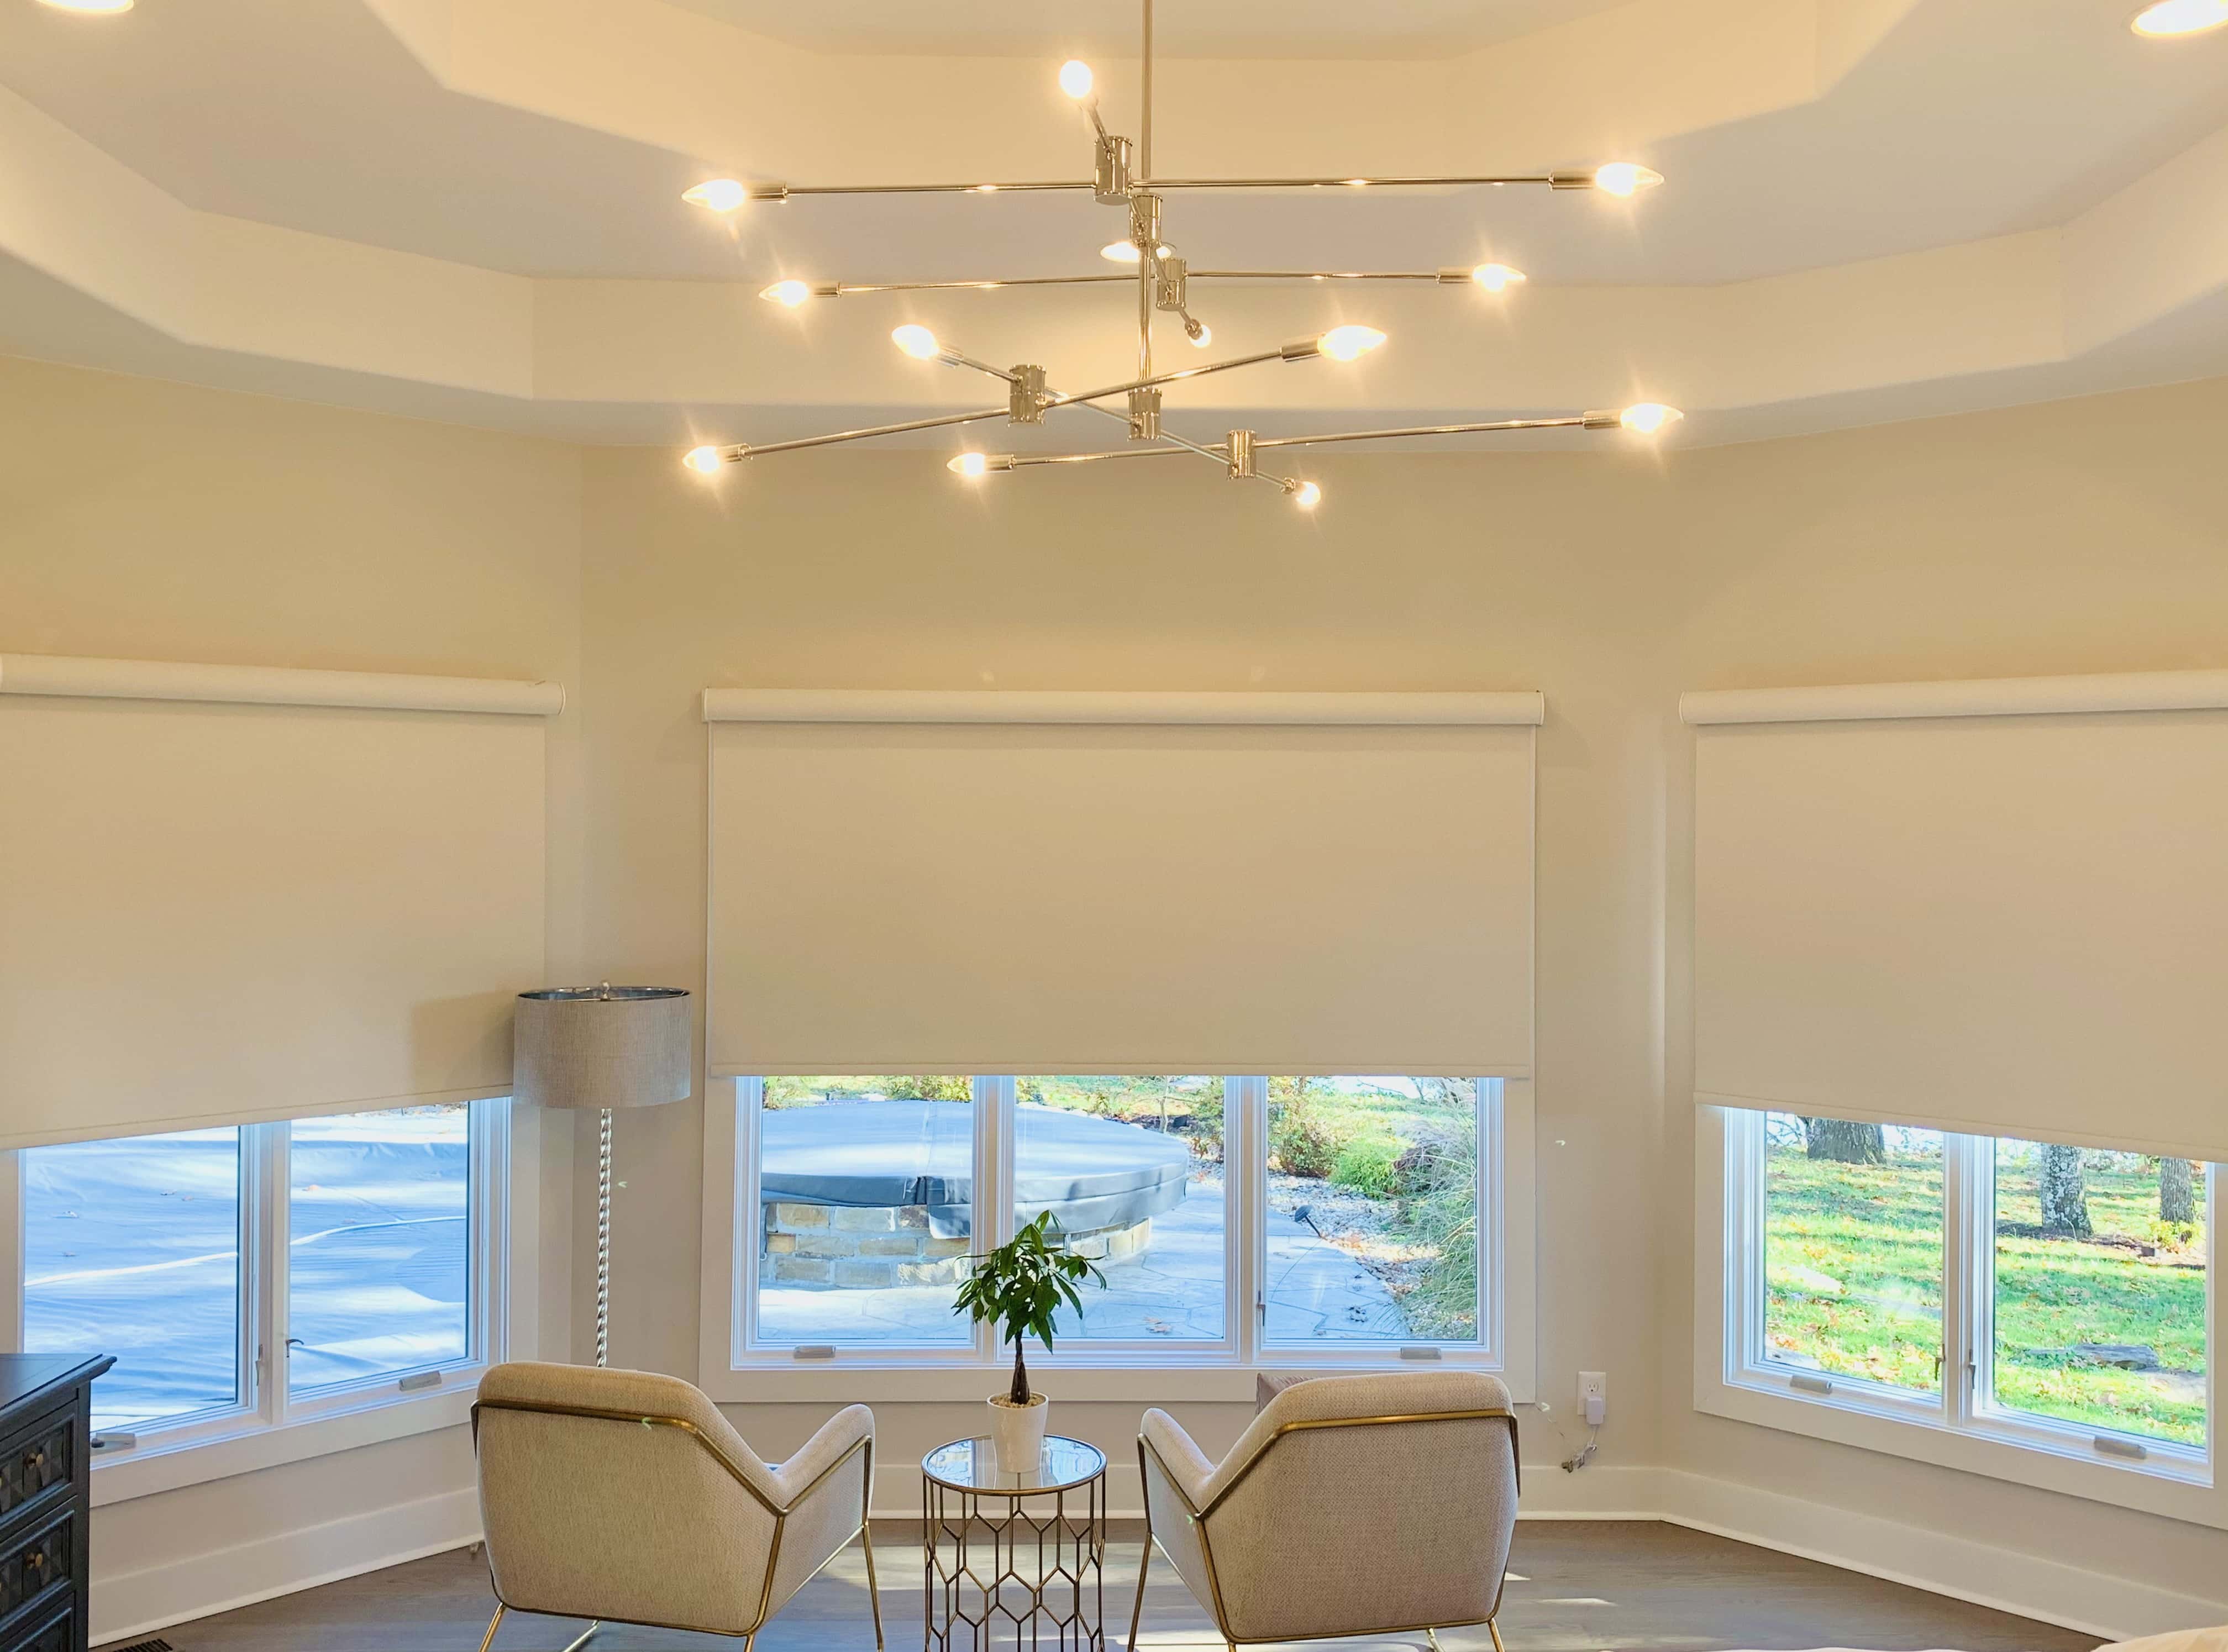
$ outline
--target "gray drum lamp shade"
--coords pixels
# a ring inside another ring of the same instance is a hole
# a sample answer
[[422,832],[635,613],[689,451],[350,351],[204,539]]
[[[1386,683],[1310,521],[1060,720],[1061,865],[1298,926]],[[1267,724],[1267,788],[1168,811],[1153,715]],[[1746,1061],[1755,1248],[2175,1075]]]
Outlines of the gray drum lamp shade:
[[656,1105],[688,1098],[692,1086],[690,994],[681,988],[605,986],[541,989],[520,994],[516,1006],[514,1092],[516,1099],[547,1107],[596,1110]]

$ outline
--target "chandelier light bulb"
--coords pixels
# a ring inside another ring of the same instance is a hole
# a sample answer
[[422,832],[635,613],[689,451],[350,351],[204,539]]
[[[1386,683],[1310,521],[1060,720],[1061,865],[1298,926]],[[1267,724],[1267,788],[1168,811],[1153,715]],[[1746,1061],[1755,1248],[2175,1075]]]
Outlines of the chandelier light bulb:
[[1139,262],[1140,253],[1136,246],[1126,241],[1117,241],[1106,244],[1099,250],[1101,258],[1110,262],[1132,264]]
[[1500,293],[1510,285],[1524,283],[1527,279],[1524,272],[1511,266],[1498,262],[1482,264],[1471,271],[1471,280],[1492,293]]
[[1660,403],[1642,402],[1625,407],[1619,415],[1619,421],[1624,428],[1643,434],[1654,434],[1670,424],[1683,419],[1684,415],[1681,410]]
[[933,333],[925,327],[916,324],[906,324],[893,330],[891,337],[900,349],[909,356],[922,360],[934,359],[942,353],[939,343]]
[[1351,362],[1386,343],[1386,335],[1379,330],[1364,325],[1350,324],[1334,329],[1322,335],[1318,341],[1321,353],[1332,359],[1342,362]]
[[701,474],[707,475],[716,472],[721,468],[723,461],[720,451],[717,446],[701,445],[689,451],[684,457],[682,462],[688,468]]
[[1094,74],[1089,65],[1079,60],[1071,60],[1061,65],[1058,78],[1060,89],[1070,99],[1079,101],[1091,96],[1094,85]]
[[118,14],[131,10],[136,0],[44,0],[45,3],[55,9],[84,13],[104,14]]
[[2173,37],[2202,33],[2228,23],[2228,0],[2158,0],[2140,11],[2130,22],[2131,29],[2139,35],[2155,38]]
[[762,298],[793,309],[805,304],[812,296],[811,289],[804,281],[795,279],[784,279],[762,289],[759,296]]
[[1211,328],[1203,323],[1188,319],[1186,327],[1187,336],[1194,347],[1204,349],[1211,345],[1213,336]]
[[1596,187],[1610,195],[1628,198],[1639,191],[1660,185],[1663,181],[1661,175],[1651,169],[1629,163],[1610,163],[1597,168],[1593,175]]
[[1319,503],[1322,497],[1322,491],[1318,484],[1311,480],[1301,483],[1293,493],[1294,503],[1304,509],[1314,509]]
[[988,468],[986,457],[983,452],[971,451],[960,452],[947,462],[947,469],[956,475],[970,479],[983,477]]
[[749,198],[749,190],[746,185],[734,179],[719,178],[703,182],[683,192],[682,200],[715,213],[726,214],[739,209]]

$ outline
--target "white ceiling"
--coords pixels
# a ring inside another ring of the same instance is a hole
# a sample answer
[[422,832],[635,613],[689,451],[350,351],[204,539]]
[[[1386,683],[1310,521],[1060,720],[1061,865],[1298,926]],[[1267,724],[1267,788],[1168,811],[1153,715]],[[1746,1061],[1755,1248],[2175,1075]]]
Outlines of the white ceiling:
[[[1162,0],[1155,15],[1156,53],[1175,57],[1404,58],[1451,49],[1469,49],[1615,6],[1620,0],[1407,0],[1399,4],[1358,5],[1350,0]],[[806,7],[790,0],[675,0],[686,9],[773,39],[828,53],[957,52],[975,55],[1066,57],[1133,53],[1140,36],[1143,17],[1136,0],[1070,0],[1049,6],[1038,0],[970,0],[965,5],[925,6],[913,0],[819,0]]]
[[[1070,178],[1088,166],[1087,128],[1051,84],[1062,56],[1092,56],[1117,131],[1137,131],[1135,11],[1102,0],[979,0],[942,9],[880,0],[147,0],[118,17],[0,0],[0,257],[12,263],[0,349],[228,382],[283,378],[299,393],[621,440],[667,439],[716,408],[726,435],[810,425],[823,409],[924,411],[954,392],[889,360],[888,325],[926,317],[977,354],[1047,360],[1058,383],[1135,348],[1120,289],[841,300],[791,316],[750,297],[776,275],[860,281],[1096,272],[1123,216],[1080,194],[799,200],[716,219],[681,203],[680,189],[712,173],[796,182]],[[1161,175],[1565,169],[1622,157],[1658,167],[1666,187],[1632,202],[1534,189],[1169,194],[1166,231],[1198,266],[1433,269],[1499,258],[1533,279],[1499,301],[1469,291],[1201,286],[1195,306],[1230,345],[1346,319],[1399,320],[1364,399],[1442,419],[1613,403],[1636,387],[1690,408],[1686,440],[1932,410],[1954,381],[1985,403],[2123,381],[2135,354],[2186,376],[2228,352],[2209,327],[2228,262],[2228,33],[2172,43],[2136,39],[2122,0],[1303,0],[1278,6],[1196,0],[1160,7],[1155,162]],[[1364,379],[1218,381],[1213,410],[1336,414]],[[2180,349],[2135,350],[2166,327]]]

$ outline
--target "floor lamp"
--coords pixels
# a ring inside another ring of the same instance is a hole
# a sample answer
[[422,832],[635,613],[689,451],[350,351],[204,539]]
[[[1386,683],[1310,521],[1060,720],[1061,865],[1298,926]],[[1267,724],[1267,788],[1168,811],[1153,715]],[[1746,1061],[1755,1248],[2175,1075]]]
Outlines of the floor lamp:
[[592,988],[547,989],[522,993],[516,1006],[514,1098],[550,1108],[599,1111],[595,1366],[607,1365],[613,1110],[655,1105],[687,1098],[692,1089],[692,1019],[688,992],[680,989],[605,984]]

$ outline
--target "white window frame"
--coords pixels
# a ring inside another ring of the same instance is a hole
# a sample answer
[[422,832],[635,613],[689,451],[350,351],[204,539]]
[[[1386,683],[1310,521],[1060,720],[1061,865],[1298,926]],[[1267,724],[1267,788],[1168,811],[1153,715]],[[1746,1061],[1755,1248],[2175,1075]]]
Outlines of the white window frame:
[[[1996,1407],[1992,1401],[1994,1138],[1943,1133],[1943,1372],[1938,1394],[1917,1395],[1828,1373],[1803,1372],[1765,1355],[1763,1332],[1764,1112],[1707,1106],[1697,1110],[1694,1405],[1704,1412],[2228,1530],[2228,1484],[2215,1472],[2221,1447],[2217,1317],[2219,1244],[2216,1219],[2218,1166],[2206,1170],[2207,1447],[2202,1450],[2115,1431],[2100,1431]],[[2143,1450],[2141,1457],[2117,1456],[2097,1441]]]
[[[465,1357],[291,1394],[285,1375],[290,1232],[290,1126],[285,1121],[240,1124],[240,1288],[238,1384],[234,1401],[139,1428],[128,1445],[97,1444],[93,1457],[93,1502],[99,1506],[464,1422],[481,1374],[514,1347],[533,1347],[536,1201],[534,1196],[539,1122],[503,1098],[469,1104],[469,1344]],[[23,1207],[21,1153],[0,1152],[0,1337],[10,1351],[22,1348]],[[405,1388],[403,1383],[431,1374],[436,1383]]]
[[[1534,1399],[1536,1351],[1533,1086],[1529,1079],[1480,1079],[1481,1340],[1476,1344],[1418,1344],[1405,1361],[1399,1344],[1267,1345],[1259,1335],[1257,1304],[1265,1265],[1265,1076],[1225,1079],[1225,1335],[1218,1341],[1062,1339],[1052,1357],[1032,1353],[1031,1367],[1060,1373],[1061,1397],[1084,1400],[1252,1399],[1256,1373],[1376,1368],[1421,1361],[1499,1374],[1517,1400]],[[844,1395],[863,1400],[980,1400],[1010,1361],[989,1327],[976,1327],[966,1344],[939,1348],[836,1348],[832,1354],[756,1344],[755,1213],[759,1207],[757,1132],[762,1080],[714,1080],[706,1113],[703,1301],[700,1383],[715,1401],[734,1402],[824,1399],[830,1370],[845,1372]],[[974,1079],[978,1166],[973,1230],[1002,1243],[1013,1231],[1013,1075]]]

